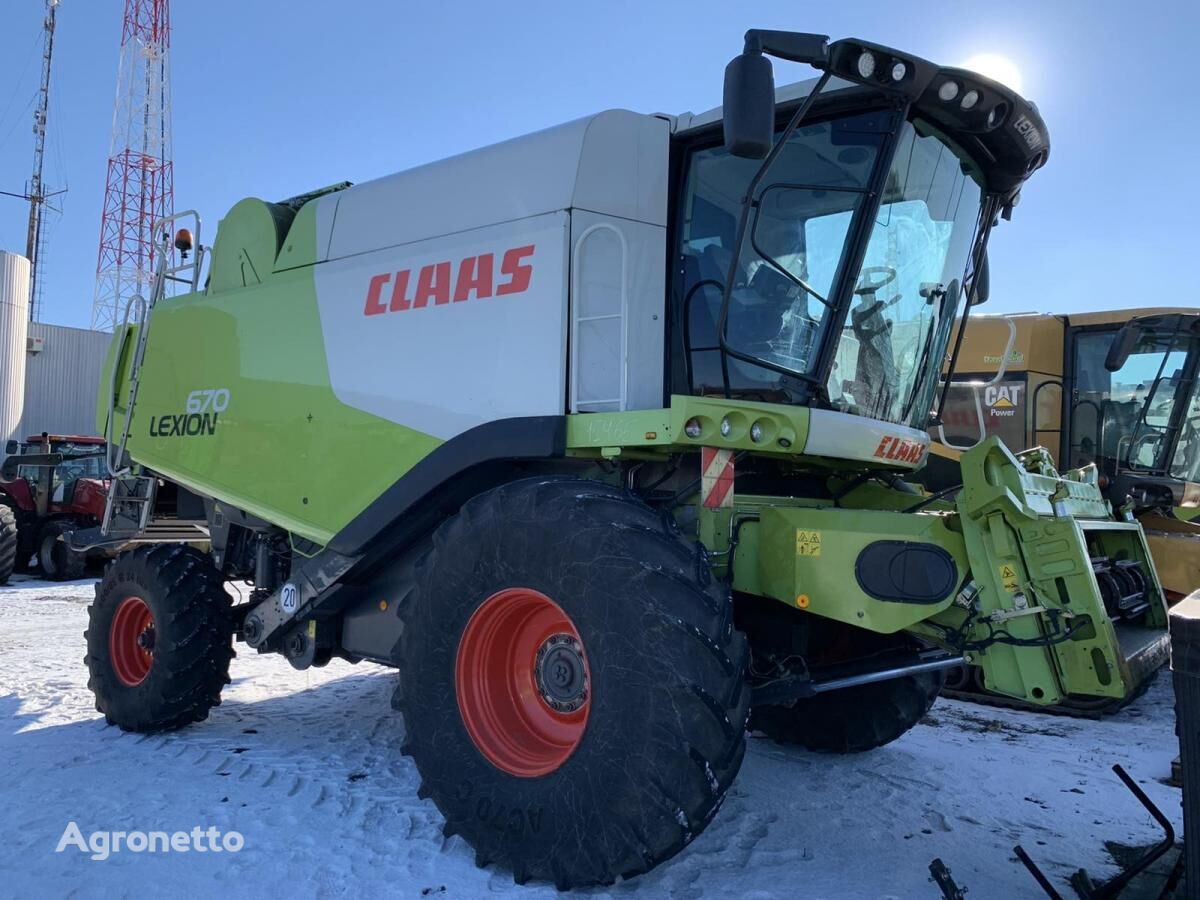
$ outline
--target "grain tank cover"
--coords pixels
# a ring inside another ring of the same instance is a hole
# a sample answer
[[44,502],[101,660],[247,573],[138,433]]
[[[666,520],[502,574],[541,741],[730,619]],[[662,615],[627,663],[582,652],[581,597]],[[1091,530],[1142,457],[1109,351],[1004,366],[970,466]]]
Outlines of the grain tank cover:
[[330,260],[574,207],[665,227],[667,214],[667,146],[670,124],[664,119],[623,110],[612,110],[364,183],[318,200],[318,239]]

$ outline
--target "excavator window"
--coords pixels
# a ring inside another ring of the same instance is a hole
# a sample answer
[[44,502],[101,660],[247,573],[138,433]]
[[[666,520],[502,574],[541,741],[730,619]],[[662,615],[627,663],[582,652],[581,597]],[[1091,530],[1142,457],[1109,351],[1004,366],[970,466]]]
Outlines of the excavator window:
[[[1085,331],[1075,337],[1075,384],[1072,399],[1070,464],[1073,468],[1095,462],[1103,471],[1127,468],[1145,471],[1165,471],[1171,444],[1172,421],[1179,403],[1189,402],[1185,395],[1191,386],[1183,376],[1188,350],[1177,345],[1172,334],[1145,332],[1126,361],[1117,372],[1110,372],[1103,366],[1116,329]],[[1176,456],[1183,451],[1185,467],[1187,455],[1181,440]]]

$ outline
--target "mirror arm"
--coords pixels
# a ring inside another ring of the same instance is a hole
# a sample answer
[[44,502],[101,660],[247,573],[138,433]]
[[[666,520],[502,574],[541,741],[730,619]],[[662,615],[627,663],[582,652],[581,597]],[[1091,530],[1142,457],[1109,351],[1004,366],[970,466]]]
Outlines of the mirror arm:
[[784,60],[807,64],[819,69],[825,69],[829,62],[829,37],[826,35],[757,29],[751,29],[746,32],[744,52],[751,53],[763,53]]

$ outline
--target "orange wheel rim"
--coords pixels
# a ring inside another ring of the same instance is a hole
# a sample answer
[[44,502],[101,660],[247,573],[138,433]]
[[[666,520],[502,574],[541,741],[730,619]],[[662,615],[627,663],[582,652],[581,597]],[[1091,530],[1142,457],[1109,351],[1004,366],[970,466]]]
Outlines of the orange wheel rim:
[[110,626],[109,647],[112,666],[118,680],[127,687],[135,687],[145,681],[153,664],[154,640],[155,634],[153,613],[141,597],[132,596],[124,599],[118,607]]
[[581,637],[570,617],[548,596],[529,588],[509,588],[493,594],[472,615],[459,642],[455,670],[457,702],[466,730],[480,753],[495,767],[517,777],[537,777],[551,773],[564,764],[581,742],[591,706],[591,676]]

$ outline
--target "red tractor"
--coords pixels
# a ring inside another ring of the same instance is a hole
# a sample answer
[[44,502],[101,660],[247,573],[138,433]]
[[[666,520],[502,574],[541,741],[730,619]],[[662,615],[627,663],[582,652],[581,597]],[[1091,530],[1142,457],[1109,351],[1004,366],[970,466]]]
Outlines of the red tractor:
[[76,528],[97,526],[103,518],[109,484],[104,439],[96,437],[51,435],[43,433],[20,442],[11,439],[6,446],[7,455],[0,469],[0,584],[5,583],[14,570],[24,570],[34,557],[43,577],[53,580],[67,580],[83,577],[89,554],[72,550],[63,538]]

